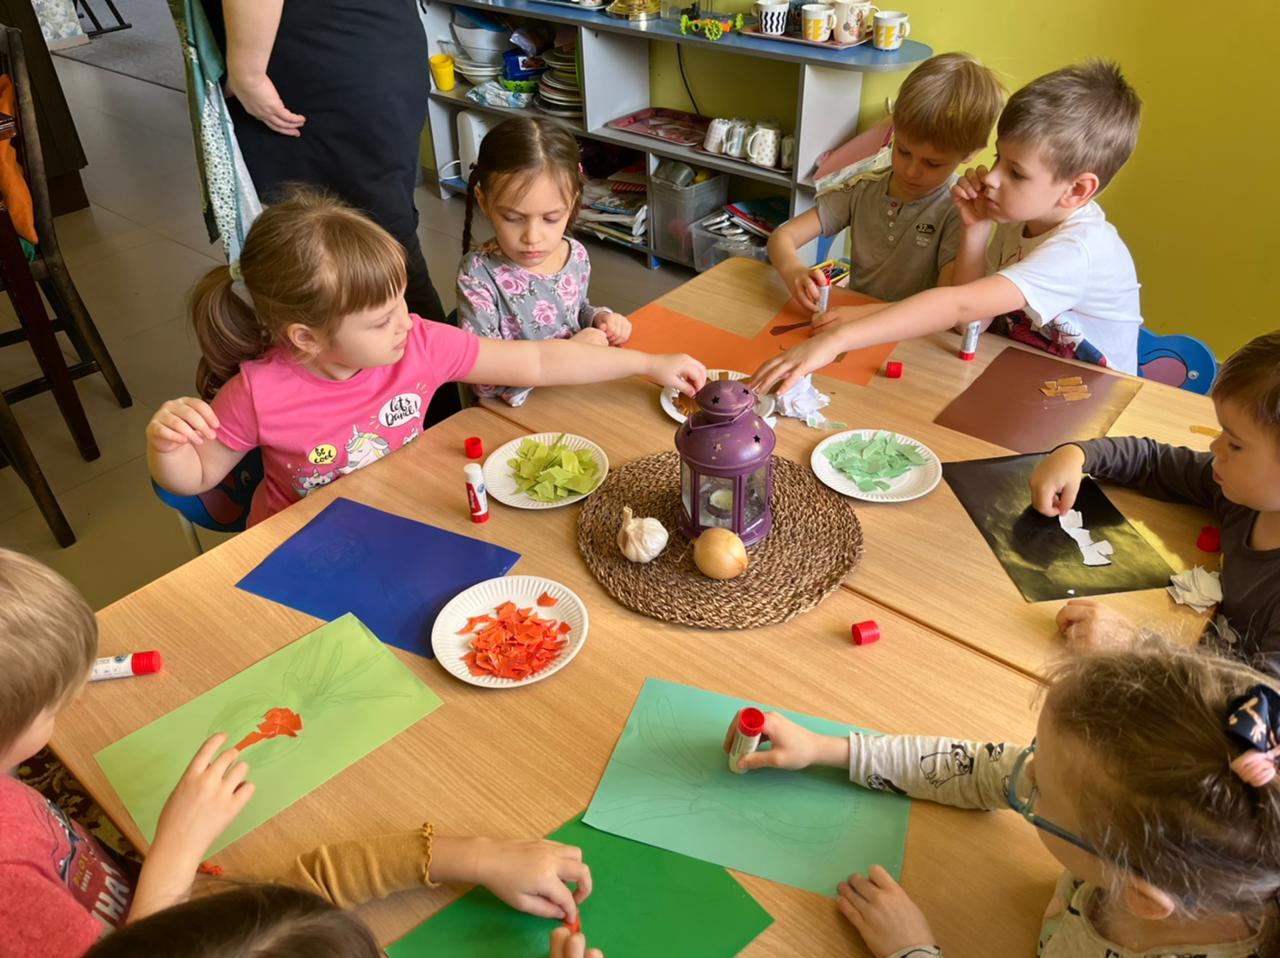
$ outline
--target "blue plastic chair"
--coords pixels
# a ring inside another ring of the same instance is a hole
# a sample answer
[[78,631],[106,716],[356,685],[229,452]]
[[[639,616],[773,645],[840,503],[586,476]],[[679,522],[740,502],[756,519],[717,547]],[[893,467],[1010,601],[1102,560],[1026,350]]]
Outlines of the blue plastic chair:
[[1158,335],[1140,326],[1138,345],[1138,376],[1204,395],[1209,393],[1217,372],[1217,362],[1209,348],[1199,340],[1185,335]]
[[185,535],[197,555],[202,554],[203,550],[195,530],[196,526],[213,531],[227,533],[244,531],[253,495],[264,475],[261,451],[254,448],[240,461],[232,472],[213,488],[202,494],[191,496],[181,496],[164,489],[152,481],[153,490],[161,501],[176,510]]

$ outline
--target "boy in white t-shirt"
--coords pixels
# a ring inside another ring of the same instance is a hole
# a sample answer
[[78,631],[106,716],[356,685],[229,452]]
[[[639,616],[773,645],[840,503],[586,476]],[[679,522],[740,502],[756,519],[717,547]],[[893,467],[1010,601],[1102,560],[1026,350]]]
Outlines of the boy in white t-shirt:
[[1014,338],[1062,356],[1136,373],[1138,328],[1141,324],[1136,273],[1128,251],[1094,199],[1127,160],[1136,142],[1141,101],[1115,64],[1094,61],[1061,69],[1033,81],[1011,97],[997,124],[997,158],[993,169],[970,169],[951,192],[964,224],[951,287],[927,290],[897,303],[832,309],[813,318],[814,337],[766,362],[755,374],[754,385],[765,392],[776,384],[783,393],[803,375],[830,363],[842,352],[979,322],[986,326],[999,316],[1001,330]]

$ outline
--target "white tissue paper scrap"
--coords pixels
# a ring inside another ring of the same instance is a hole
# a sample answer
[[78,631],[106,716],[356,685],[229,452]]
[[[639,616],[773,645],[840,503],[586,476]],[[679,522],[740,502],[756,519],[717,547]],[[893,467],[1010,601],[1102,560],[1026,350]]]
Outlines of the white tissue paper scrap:
[[830,404],[830,398],[816,389],[812,382],[812,374],[806,374],[787,392],[776,396],[776,408],[781,415],[802,420],[812,429],[841,429],[846,428],[845,424],[830,422],[818,411]]
[[1221,602],[1223,595],[1218,573],[1209,571],[1199,565],[1192,569],[1173,575],[1168,591],[1176,603],[1189,606],[1198,612],[1205,612],[1212,606]]
[[1114,546],[1107,540],[1094,541],[1088,529],[1084,528],[1082,514],[1077,510],[1071,510],[1059,517],[1059,525],[1076,543],[1082,555],[1083,563],[1087,566],[1102,566],[1111,564],[1109,557],[1114,553]]

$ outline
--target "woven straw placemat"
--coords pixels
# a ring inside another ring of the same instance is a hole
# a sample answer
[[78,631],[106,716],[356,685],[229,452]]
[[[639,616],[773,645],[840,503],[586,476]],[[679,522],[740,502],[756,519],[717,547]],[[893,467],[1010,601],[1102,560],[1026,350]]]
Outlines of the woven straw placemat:
[[[678,454],[670,452],[632,461],[612,473],[582,505],[578,522],[578,545],[587,565],[609,594],[626,607],[656,619],[709,628],[738,629],[780,623],[810,609],[832,592],[860,561],[863,547],[861,528],[850,502],[819,483],[809,469],[784,458],[773,457],[773,527],[767,538],[749,549],[749,568],[734,580],[713,580],[702,575],[694,564],[692,543],[678,529],[680,498]],[[617,541],[623,507],[630,505],[635,516],[659,518],[670,534],[669,543],[660,556],[648,564],[631,563],[620,552]]]

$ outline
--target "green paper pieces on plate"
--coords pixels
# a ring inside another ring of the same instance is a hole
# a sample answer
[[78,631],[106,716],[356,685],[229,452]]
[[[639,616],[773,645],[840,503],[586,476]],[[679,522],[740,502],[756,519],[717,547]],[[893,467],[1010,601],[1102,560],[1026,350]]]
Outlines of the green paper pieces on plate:
[[550,445],[531,439],[522,440],[515,458],[507,460],[518,490],[538,502],[556,502],[573,495],[590,493],[599,482],[599,466],[590,452],[586,450],[573,451],[568,449],[562,433]]
[[928,460],[915,445],[901,441],[891,433],[879,432],[870,438],[853,437],[841,442],[833,443],[821,451],[834,468],[852,480],[862,492],[890,490],[890,480],[903,475],[913,468],[926,464]]

